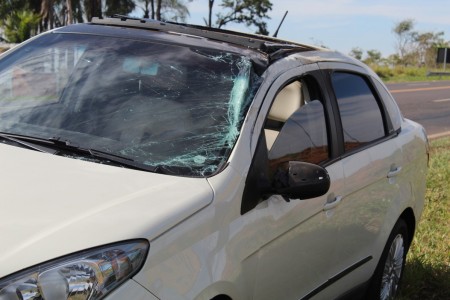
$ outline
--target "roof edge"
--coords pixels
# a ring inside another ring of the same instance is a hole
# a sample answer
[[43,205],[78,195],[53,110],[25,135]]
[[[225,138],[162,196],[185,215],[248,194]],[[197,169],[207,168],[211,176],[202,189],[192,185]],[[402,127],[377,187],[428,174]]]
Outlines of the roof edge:
[[91,23],[94,24],[116,26],[123,26],[148,29],[166,32],[197,36],[214,40],[242,46],[262,52],[269,55],[283,49],[297,52],[319,50],[319,48],[312,46],[283,40],[271,37],[260,35],[220,29],[197,25],[169,22],[158,21],[152,19],[136,18],[118,15],[108,18],[103,18],[93,17]]

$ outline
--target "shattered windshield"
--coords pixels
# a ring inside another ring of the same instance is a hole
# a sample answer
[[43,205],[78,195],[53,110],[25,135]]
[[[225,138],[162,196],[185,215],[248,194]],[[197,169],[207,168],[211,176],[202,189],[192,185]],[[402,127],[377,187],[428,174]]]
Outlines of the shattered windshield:
[[40,138],[67,141],[86,149],[93,149],[119,156],[153,167],[164,167],[167,173],[189,176],[207,176],[219,170],[225,163],[238,137],[243,120],[260,79],[253,71],[251,60],[241,55],[224,51],[186,46],[91,35],[63,34],[52,33],[42,36],[4,57],[0,61],[0,132]]

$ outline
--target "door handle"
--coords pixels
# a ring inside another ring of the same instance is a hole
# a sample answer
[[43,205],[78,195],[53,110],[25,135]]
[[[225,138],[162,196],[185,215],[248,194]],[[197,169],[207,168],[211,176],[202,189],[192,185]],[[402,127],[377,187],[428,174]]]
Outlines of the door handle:
[[326,211],[331,209],[335,207],[340,203],[343,198],[342,196],[336,196],[331,202],[327,202],[324,206],[323,210]]
[[402,167],[397,167],[389,171],[387,177],[390,178],[397,176],[401,171],[402,169]]

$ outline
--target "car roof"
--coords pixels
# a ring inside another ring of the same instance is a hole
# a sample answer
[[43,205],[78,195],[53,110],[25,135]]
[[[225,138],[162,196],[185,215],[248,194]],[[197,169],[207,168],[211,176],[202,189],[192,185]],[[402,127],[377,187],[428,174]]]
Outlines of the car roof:
[[214,40],[225,42],[246,47],[264,52],[269,54],[278,49],[287,49],[294,48],[298,51],[307,51],[320,49],[318,47],[275,38],[267,36],[240,32],[190,24],[158,21],[153,19],[137,18],[115,15],[115,17],[103,18],[94,17],[90,23],[117,26],[124,26],[151,29],[166,32],[174,32],[208,38]]
[[[99,18],[95,17],[88,23],[71,25],[56,29],[55,32],[71,32],[113,35],[120,35],[130,37],[142,38],[162,40],[178,43],[184,43],[202,47],[226,50],[242,54],[251,58],[261,73],[271,64],[284,58],[291,56],[301,60],[305,63],[322,62],[344,62],[359,66],[368,69],[365,65],[355,59],[334,51],[328,49],[257,34],[252,34],[197,25],[170,22],[166,22],[142,18],[137,18],[119,15],[107,18]],[[143,34],[136,30],[123,31],[119,33],[113,27],[133,29],[142,29],[148,32]],[[149,35],[148,31],[166,33],[163,35]]]

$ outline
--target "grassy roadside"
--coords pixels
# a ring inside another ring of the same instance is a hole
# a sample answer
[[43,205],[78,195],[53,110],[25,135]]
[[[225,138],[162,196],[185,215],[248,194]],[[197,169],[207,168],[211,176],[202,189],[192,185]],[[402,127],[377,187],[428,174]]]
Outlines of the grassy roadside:
[[[446,80],[450,80],[450,75],[444,76],[427,76],[428,72],[442,72],[444,69],[428,69],[424,67],[411,67],[397,66],[393,67],[374,65],[370,65],[374,72],[385,82],[406,82],[429,81]],[[445,70],[450,73],[450,67]]]
[[413,243],[408,255],[402,286],[400,292],[399,299],[450,299],[450,239],[449,235],[450,231],[450,138],[437,139],[430,143],[430,162],[429,171],[427,179],[427,189],[425,203],[425,208],[422,217],[417,229]]

